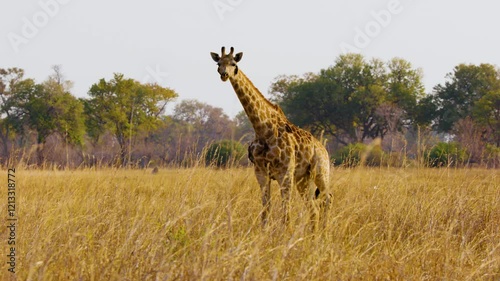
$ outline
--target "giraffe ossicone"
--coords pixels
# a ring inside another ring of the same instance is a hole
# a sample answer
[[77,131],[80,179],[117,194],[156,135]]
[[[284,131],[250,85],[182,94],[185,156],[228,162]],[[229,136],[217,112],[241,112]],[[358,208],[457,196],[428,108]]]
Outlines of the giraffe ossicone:
[[[222,81],[229,80],[241,103],[255,131],[255,138],[248,147],[248,157],[254,165],[256,177],[261,188],[263,209],[262,214],[262,224],[267,225],[270,208],[270,190],[271,180],[276,180],[280,187],[285,222],[289,221],[289,205],[291,189],[296,186],[301,196],[305,198],[310,206],[311,216],[315,228],[318,221],[319,207],[323,209],[322,216],[325,216],[330,203],[329,179],[330,167],[329,155],[323,144],[308,132],[292,124],[286,117],[280,107],[267,100],[242,71],[238,67],[237,63],[241,60],[243,53],[234,53],[234,48],[230,47],[230,51],[227,55],[223,46],[220,55],[211,51],[211,56],[218,66],[218,72]],[[315,199],[320,199],[323,203],[318,205]]]

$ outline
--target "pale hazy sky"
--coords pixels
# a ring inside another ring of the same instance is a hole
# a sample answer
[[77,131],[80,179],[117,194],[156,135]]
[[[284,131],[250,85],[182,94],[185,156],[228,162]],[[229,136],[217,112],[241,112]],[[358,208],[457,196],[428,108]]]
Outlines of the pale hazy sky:
[[67,79],[74,81],[73,95],[84,98],[90,86],[101,78],[110,78],[116,72],[140,81],[155,81],[164,86],[173,88],[180,96],[179,100],[194,98],[224,109],[231,117],[243,109],[229,83],[222,83],[208,52],[219,52],[222,45],[235,47],[236,52],[245,52],[239,67],[265,95],[275,76],[318,71],[333,64],[335,59],[345,50],[357,50],[368,58],[376,57],[385,60],[395,57],[402,57],[424,71],[424,82],[428,93],[436,84],[445,82],[445,76],[459,63],[490,63],[500,66],[500,2],[492,0],[458,1],[402,0],[360,1],[282,0],[273,1],[253,0],[211,0],[171,1],[149,0],[137,1],[121,0],[33,0],[13,1],[1,0],[0,5],[0,68],[17,67],[25,69],[27,76],[41,82],[50,74],[52,65],[61,65]]

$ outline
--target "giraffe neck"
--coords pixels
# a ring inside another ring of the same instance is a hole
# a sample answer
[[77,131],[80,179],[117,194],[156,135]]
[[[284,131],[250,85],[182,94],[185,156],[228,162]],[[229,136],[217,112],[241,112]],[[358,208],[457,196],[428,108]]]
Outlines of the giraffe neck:
[[230,81],[252,125],[258,138],[264,138],[266,139],[277,134],[277,119],[279,119],[280,113],[282,111],[278,111],[276,106],[266,99],[262,94],[241,70],[234,76],[230,77]]

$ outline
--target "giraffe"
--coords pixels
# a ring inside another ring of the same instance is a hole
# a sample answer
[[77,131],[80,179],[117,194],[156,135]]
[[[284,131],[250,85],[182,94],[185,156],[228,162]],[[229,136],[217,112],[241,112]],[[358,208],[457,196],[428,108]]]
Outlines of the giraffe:
[[[238,67],[237,63],[241,60],[243,53],[234,54],[234,48],[230,47],[230,54],[225,54],[225,47],[222,47],[220,56],[216,53],[211,52],[211,56],[218,66],[218,72],[223,82],[229,80],[241,103],[255,131],[255,138],[248,147],[248,158],[254,165],[255,174],[261,189],[263,209],[261,215],[262,225],[266,227],[271,206],[270,201],[270,192],[271,180],[277,181],[280,187],[284,215],[283,219],[286,224],[289,220],[289,206],[291,188],[295,185],[301,196],[306,199],[311,211],[311,219],[313,223],[313,228],[317,228],[319,209],[323,209],[322,216],[326,216],[326,211],[330,203],[329,178],[330,163],[328,153],[323,144],[306,131],[292,124],[286,117],[280,107],[268,101]],[[322,203],[318,205],[314,199],[320,198]]]

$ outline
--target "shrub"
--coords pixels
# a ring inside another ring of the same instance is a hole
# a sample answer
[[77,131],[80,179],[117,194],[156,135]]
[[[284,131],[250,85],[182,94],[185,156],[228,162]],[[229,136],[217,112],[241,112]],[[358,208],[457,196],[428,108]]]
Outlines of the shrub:
[[349,167],[354,167],[360,164],[361,158],[361,153],[367,146],[359,142],[354,144],[349,144],[336,151],[332,156],[334,164],[337,165]]
[[486,144],[484,151],[483,160],[485,163],[487,167],[498,167],[500,163],[500,147],[496,146],[492,144]]
[[385,154],[381,149],[380,145],[368,145],[361,143],[354,143],[343,147],[339,150],[334,153],[333,158],[335,165],[339,165],[349,167],[354,167],[359,165],[363,163],[369,166],[381,166],[384,162]]
[[218,142],[214,143],[208,147],[205,157],[205,161],[207,165],[214,165],[218,167],[227,167],[241,160],[245,154],[246,150],[242,144],[237,141],[227,140],[223,140]]
[[456,166],[465,162],[467,158],[467,153],[466,149],[462,148],[459,144],[454,142],[449,143],[441,142],[437,144],[429,151],[427,159],[428,159],[429,166],[434,167],[452,166]]

